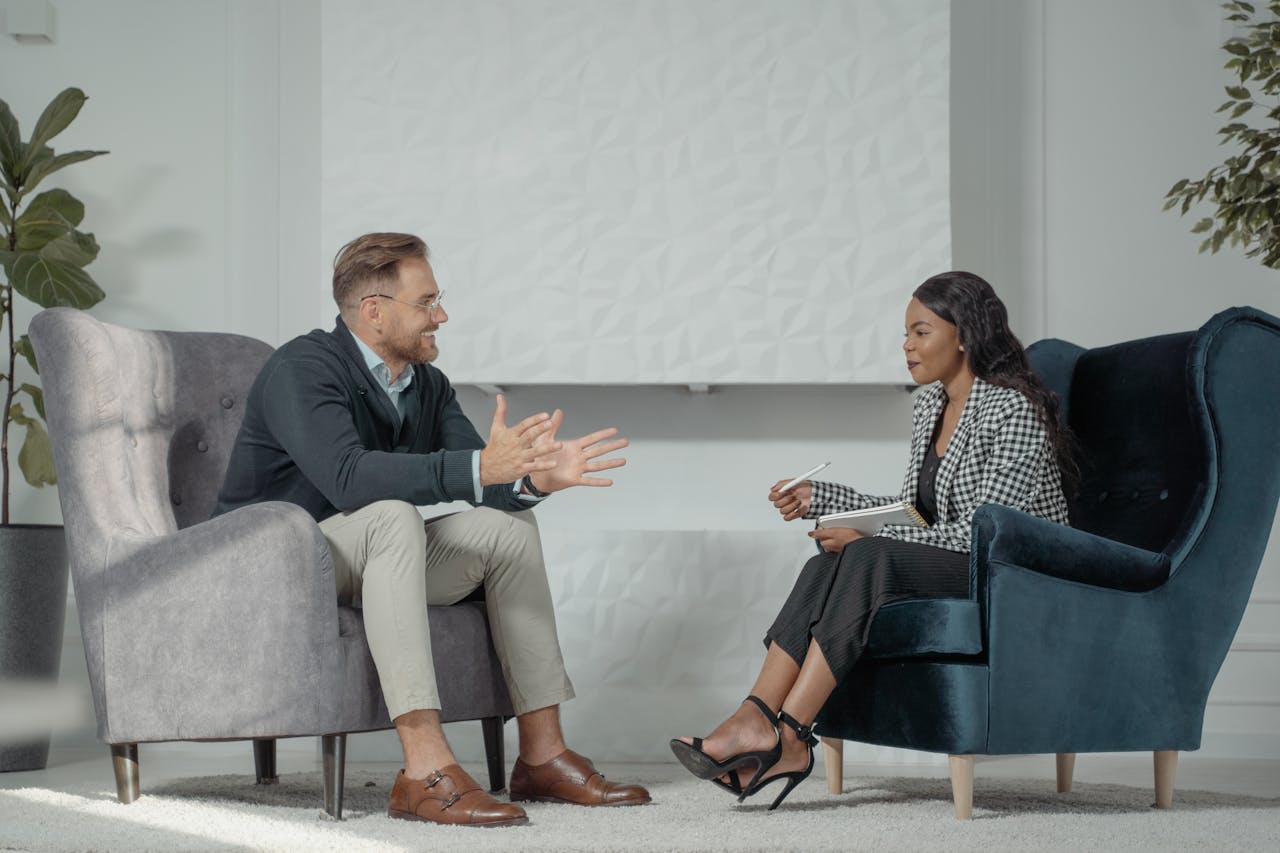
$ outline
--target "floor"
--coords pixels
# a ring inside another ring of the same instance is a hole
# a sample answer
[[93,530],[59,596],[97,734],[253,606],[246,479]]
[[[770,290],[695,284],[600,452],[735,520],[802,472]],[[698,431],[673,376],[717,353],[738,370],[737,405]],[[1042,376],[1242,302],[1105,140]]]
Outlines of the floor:
[[[144,794],[148,786],[196,775],[253,774],[252,753],[248,745],[174,743],[166,744],[145,744],[140,747],[141,786]],[[1187,752],[1180,756],[1175,787],[1221,793],[1235,793],[1280,799],[1280,760],[1210,758]],[[0,789],[28,787],[58,788],[63,780],[99,779],[108,791],[114,784],[107,747],[55,750],[45,770],[0,773]],[[1112,753],[1077,756],[1074,778],[1079,782],[1153,786],[1152,760],[1149,753]],[[977,757],[974,781],[980,786],[982,778],[1053,778],[1055,761],[1052,755]],[[845,767],[845,778],[864,776],[948,776],[947,766],[847,763]],[[277,769],[280,774],[319,770],[318,754],[292,740],[290,747],[278,750]],[[384,770],[390,778],[398,768],[384,762],[347,762],[350,769]],[[610,777],[625,778],[623,766],[601,762]],[[466,763],[477,779],[486,779],[483,763]],[[808,785],[823,784],[822,769],[818,767]],[[672,762],[668,766],[673,778],[684,770]]]

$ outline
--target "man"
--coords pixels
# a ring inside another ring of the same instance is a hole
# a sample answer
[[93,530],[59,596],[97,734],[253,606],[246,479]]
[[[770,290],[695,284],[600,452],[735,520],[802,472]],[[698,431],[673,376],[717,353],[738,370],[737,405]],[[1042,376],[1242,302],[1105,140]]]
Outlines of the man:
[[[366,634],[389,711],[403,745],[405,765],[393,784],[390,816],[469,826],[527,824],[523,808],[493,799],[457,763],[441,730],[425,605],[454,603],[483,585],[493,639],[517,716],[520,753],[510,780],[511,799],[628,806],[650,802],[644,787],[607,782],[586,759],[566,747],[559,722],[559,704],[575,695],[563,665],[536,523],[530,508],[549,494],[573,486],[609,486],[613,481],[588,475],[625,465],[624,458],[603,458],[627,445],[612,427],[572,440],[557,440],[563,412],[535,414],[508,428],[505,399],[499,394],[487,444],[466,418],[444,373],[430,364],[439,353],[435,334],[448,319],[423,241],[408,234],[374,233],[350,241],[336,257],[332,291],[341,313],[332,332],[315,331],[280,346],[256,379],[219,498],[218,513],[259,501],[284,500],[298,504],[314,515],[331,548],[339,600],[362,605]],[[465,499],[475,508],[424,523],[415,506]]]

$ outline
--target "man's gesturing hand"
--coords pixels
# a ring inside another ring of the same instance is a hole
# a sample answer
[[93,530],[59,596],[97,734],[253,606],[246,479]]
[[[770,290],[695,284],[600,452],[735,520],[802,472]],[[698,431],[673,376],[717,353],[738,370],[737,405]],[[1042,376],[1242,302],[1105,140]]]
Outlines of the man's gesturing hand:
[[607,428],[590,433],[577,439],[559,442],[554,439],[563,421],[563,412],[558,408],[550,419],[551,428],[537,439],[536,447],[555,445],[556,449],[547,458],[554,460],[554,466],[532,474],[530,479],[535,488],[543,492],[554,492],[573,486],[608,487],[614,482],[610,479],[585,475],[619,467],[626,464],[625,458],[600,459],[599,458],[629,445],[626,438],[606,441],[619,433],[616,427]]
[[514,482],[529,474],[555,468],[555,455],[562,447],[555,439],[538,441],[557,426],[545,412],[530,416],[511,427],[506,427],[506,404],[504,395],[498,394],[488,444],[480,453],[480,481],[482,486]]

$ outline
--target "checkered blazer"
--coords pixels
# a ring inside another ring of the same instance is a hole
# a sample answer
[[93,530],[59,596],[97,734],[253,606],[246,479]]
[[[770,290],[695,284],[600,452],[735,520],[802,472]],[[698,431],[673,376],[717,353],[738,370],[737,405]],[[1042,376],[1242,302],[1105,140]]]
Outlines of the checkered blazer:
[[[927,544],[967,554],[970,550],[972,513],[982,504],[999,503],[1052,521],[1067,524],[1067,508],[1056,459],[1034,404],[1018,391],[976,379],[936,475],[937,523],[927,529],[894,524],[883,528],[877,535]],[[900,496],[870,496],[840,484],[814,480],[811,503],[806,518],[904,500],[916,503],[919,473],[933,430],[947,400],[943,385],[937,381],[915,393],[910,461]]]

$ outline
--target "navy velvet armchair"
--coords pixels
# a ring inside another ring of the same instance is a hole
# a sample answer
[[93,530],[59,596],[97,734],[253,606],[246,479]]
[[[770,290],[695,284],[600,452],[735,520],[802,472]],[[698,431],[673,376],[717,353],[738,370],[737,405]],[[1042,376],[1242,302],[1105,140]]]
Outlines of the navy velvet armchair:
[[1076,752],[1153,751],[1157,806],[1171,804],[1177,752],[1198,749],[1208,694],[1239,625],[1270,535],[1280,487],[1280,319],[1252,308],[1236,308],[1219,313],[1197,331],[1160,336],[1089,350],[1053,339],[1028,348],[1034,370],[1063,400],[1065,416],[1081,444],[1082,483],[1070,506],[1071,527],[1053,524],[1001,506],[985,505],[973,517],[970,597],[897,602],[882,609],[874,621],[866,659],[835,691],[818,718],[832,791],[841,791],[840,756],[843,739],[950,754],[956,816],[971,816],[974,754],[1057,753],[1059,791],[1069,790]]
[[[326,811],[340,818],[346,734],[391,727],[358,609],[337,605],[332,558],[318,526],[301,507],[281,502],[260,503],[210,520],[249,388],[272,348],[260,341],[235,335],[141,331],[106,324],[71,308],[51,308],[34,317],[29,330],[39,359],[76,600],[100,739],[111,747],[120,802],[138,797],[138,742],[253,739],[258,782],[274,781],[276,738],[321,735]],[[445,721],[483,719],[492,788],[503,788],[502,723],[513,711],[492,646],[482,602],[430,608],[431,633]]]

